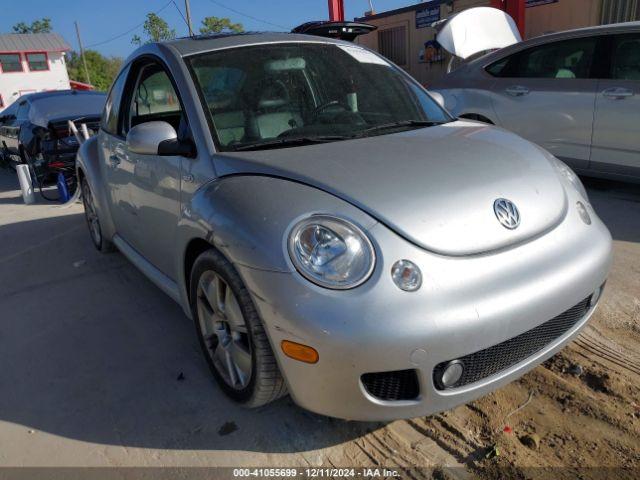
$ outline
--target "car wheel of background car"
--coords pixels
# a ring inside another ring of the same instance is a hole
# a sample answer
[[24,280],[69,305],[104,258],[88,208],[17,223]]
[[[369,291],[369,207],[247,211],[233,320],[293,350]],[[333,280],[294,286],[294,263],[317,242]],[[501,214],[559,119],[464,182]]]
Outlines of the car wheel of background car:
[[115,251],[114,245],[108,240],[103,237],[98,214],[95,205],[92,193],[86,179],[82,178],[81,184],[82,192],[82,196],[85,212],[85,216],[94,246],[103,253],[109,253]]
[[286,394],[286,386],[277,364],[263,325],[259,317],[248,291],[233,267],[220,253],[212,249],[201,254],[196,260],[191,272],[190,289],[191,308],[200,344],[213,375],[225,393],[234,400],[250,408],[255,408],[275,400]]

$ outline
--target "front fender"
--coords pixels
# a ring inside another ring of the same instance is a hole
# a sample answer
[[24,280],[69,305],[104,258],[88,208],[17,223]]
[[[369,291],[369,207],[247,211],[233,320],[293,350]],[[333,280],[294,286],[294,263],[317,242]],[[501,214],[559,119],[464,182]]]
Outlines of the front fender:
[[94,136],[84,142],[79,149],[76,158],[76,167],[79,180],[83,176],[86,178],[94,198],[94,202],[100,221],[103,236],[108,239],[111,240],[115,234],[115,227],[112,218],[109,206],[107,187],[108,183],[101,168],[98,147],[98,137]]
[[178,241],[183,255],[178,257],[180,262],[175,271],[181,272],[181,283],[185,296],[187,282],[184,264],[189,244],[195,239],[203,239],[213,245],[234,265],[255,269],[289,273],[294,270],[286,249],[286,238],[291,227],[301,219],[309,215],[320,213],[339,216],[353,222],[366,232],[378,222],[354,206],[328,193],[311,186],[281,178],[257,175],[235,175],[216,179],[200,188],[191,201],[183,210],[183,215],[178,228]]

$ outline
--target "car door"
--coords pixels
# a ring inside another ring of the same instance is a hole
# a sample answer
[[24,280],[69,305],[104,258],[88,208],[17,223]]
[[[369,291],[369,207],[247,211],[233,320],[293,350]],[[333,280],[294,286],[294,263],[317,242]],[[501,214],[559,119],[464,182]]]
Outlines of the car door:
[[487,72],[497,78],[492,88],[493,105],[500,124],[506,128],[543,147],[575,168],[587,169],[589,162],[597,80],[591,77],[599,37],[584,37],[557,41],[532,47],[514,54],[487,67]]
[[11,128],[15,121],[18,108],[19,104],[15,102],[3,111],[0,120],[0,146],[2,146],[4,153],[12,154],[11,150],[5,150],[5,147],[8,148],[8,143],[9,139],[8,135]]
[[614,174],[640,177],[640,32],[636,33],[614,35],[610,37],[611,61],[608,78],[601,80],[598,85],[598,91],[596,99],[593,140],[590,169]]
[[114,223],[117,235],[126,240],[131,236],[129,230],[132,220],[134,207],[130,199],[130,187],[132,175],[132,169],[127,169],[127,163],[122,161],[125,156],[125,141],[123,131],[123,122],[122,99],[125,86],[128,79],[129,67],[125,67],[115,81],[108,95],[98,136],[98,148],[102,171],[106,180],[107,197],[109,202],[111,217]]
[[19,140],[18,142],[20,126],[28,120],[29,104],[27,100],[17,100],[18,104],[15,114],[15,118],[11,120],[5,125],[3,127],[3,139],[11,155],[19,155]]
[[[173,250],[177,225],[180,214],[181,163],[188,160],[180,156],[142,155],[130,151],[124,143],[124,162],[131,171],[130,195],[133,206],[133,223],[130,228],[131,236],[127,240],[133,248],[141,254],[152,264],[170,278],[175,279]],[[154,121],[163,121],[172,125],[181,139],[187,130],[186,119],[177,93],[170,75],[163,65],[156,62],[151,62],[141,66],[132,74],[136,76],[136,83],[129,96],[125,121],[125,133],[135,126]]]

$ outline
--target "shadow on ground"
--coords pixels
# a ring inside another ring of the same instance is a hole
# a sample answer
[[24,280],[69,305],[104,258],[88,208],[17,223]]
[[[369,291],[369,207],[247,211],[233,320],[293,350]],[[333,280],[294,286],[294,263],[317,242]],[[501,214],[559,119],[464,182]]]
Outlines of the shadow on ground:
[[615,240],[639,243],[640,239],[640,184],[626,183],[585,177],[581,179],[586,187],[592,204],[598,215],[607,226]]
[[312,414],[296,407],[288,397],[258,410],[246,410],[227,400],[214,383],[199,350],[193,326],[178,306],[148,281],[119,254],[101,255],[91,246],[83,215],[78,214],[0,225],[0,411],[0,421],[77,440],[104,444],[166,449],[239,450],[262,452],[292,452],[313,450],[338,444],[360,436],[380,425],[339,421]]

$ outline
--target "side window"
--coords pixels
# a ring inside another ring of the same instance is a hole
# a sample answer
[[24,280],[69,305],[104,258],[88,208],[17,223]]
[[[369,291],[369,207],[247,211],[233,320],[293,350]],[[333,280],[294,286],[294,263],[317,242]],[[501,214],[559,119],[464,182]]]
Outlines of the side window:
[[178,96],[168,75],[162,67],[154,64],[143,68],[136,84],[130,106],[128,128],[147,122],[159,120],[169,122],[178,132],[182,116],[182,109]]
[[640,80],[640,34],[618,35],[614,37],[613,47],[611,78],[622,80]]
[[112,135],[118,135],[118,130],[119,108],[129,69],[128,67],[123,70],[114,83],[108,96],[105,106],[101,123],[101,128],[106,132]]
[[486,70],[491,74],[498,77],[519,78],[562,78],[566,79],[589,78],[594,58],[597,37],[588,37],[555,42],[531,48],[501,60],[489,66]]
[[504,71],[507,64],[514,59],[514,55],[509,57],[506,57],[490,65],[485,70],[490,74],[495,77],[502,77],[507,75],[503,75],[503,71]]

